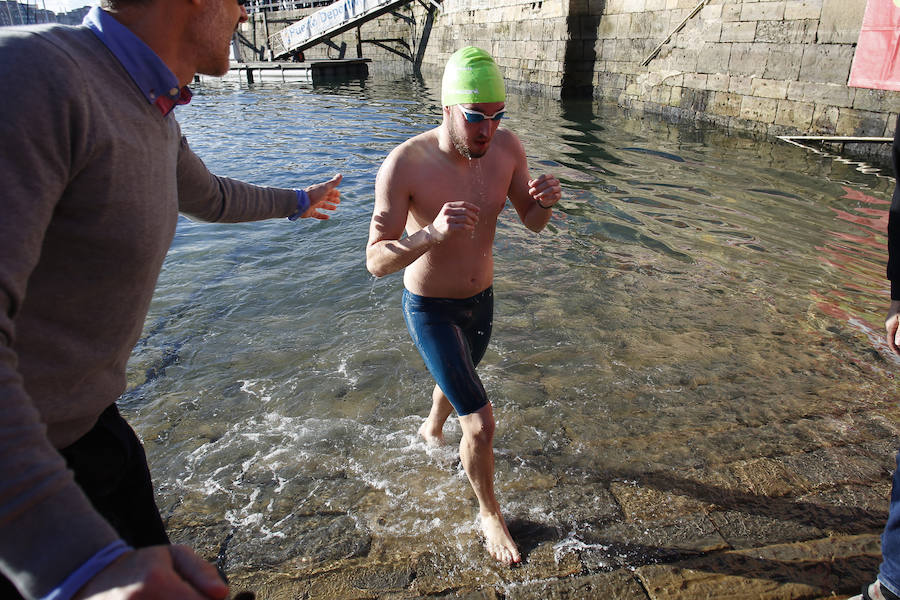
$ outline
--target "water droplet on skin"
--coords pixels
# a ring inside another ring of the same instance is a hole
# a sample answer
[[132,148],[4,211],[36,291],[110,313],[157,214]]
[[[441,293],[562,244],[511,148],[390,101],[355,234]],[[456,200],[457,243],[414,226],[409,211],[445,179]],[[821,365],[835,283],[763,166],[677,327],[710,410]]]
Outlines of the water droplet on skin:
[[[485,187],[482,172],[481,161],[473,161],[471,157],[469,157],[469,165],[471,165],[474,170],[474,177],[473,184],[476,192],[479,206],[483,207],[486,204],[485,199]],[[471,233],[471,239],[475,239],[475,229],[473,229]]]

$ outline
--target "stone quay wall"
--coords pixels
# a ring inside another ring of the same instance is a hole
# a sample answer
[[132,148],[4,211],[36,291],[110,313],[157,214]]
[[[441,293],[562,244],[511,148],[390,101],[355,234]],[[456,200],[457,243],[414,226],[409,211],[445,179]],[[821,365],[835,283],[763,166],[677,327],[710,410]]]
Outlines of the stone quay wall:
[[771,134],[794,134],[891,137],[900,107],[900,93],[848,87],[847,83],[866,4],[865,0],[710,0],[645,67],[641,64],[698,3],[694,0],[608,0],[604,5],[597,38],[594,86],[595,96],[614,98],[622,105],[712,121],[721,125]]
[[[415,63],[426,76],[439,75],[446,58],[460,46],[475,45],[490,51],[504,72],[510,89],[557,98],[585,96],[613,100],[622,106],[682,120],[696,120],[765,135],[795,135],[891,137],[900,108],[900,93],[848,87],[847,82],[867,0],[510,0],[443,0],[441,10],[429,12],[430,3],[417,1],[334,39],[351,58],[357,56],[358,37],[362,38],[362,56],[372,59],[373,70],[412,71]],[[338,57],[336,49],[321,45],[306,52],[307,58]],[[269,15],[269,35],[279,28]]]

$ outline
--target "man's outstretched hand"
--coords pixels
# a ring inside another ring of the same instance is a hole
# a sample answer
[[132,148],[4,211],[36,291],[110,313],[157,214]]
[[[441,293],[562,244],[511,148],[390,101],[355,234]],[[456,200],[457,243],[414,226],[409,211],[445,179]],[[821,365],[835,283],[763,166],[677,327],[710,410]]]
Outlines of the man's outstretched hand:
[[312,185],[305,188],[310,200],[310,207],[300,216],[303,218],[313,218],[325,220],[331,218],[329,213],[319,212],[323,210],[334,211],[340,202],[340,193],[338,186],[342,179],[342,174],[337,174],[331,180],[321,183]]

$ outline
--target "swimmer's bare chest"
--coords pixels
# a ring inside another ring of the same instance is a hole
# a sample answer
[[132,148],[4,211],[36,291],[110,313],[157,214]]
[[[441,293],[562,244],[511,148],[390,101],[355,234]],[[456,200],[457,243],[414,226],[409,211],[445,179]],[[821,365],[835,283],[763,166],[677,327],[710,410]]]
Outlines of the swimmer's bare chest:
[[404,274],[404,283],[410,291],[419,295],[434,297],[467,298],[481,292],[493,283],[493,245],[498,217],[505,205],[509,180],[487,181],[483,174],[476,172],[470,177],[448,178],[435,181],[426,189],[416,189],[411,200],[406,229],[409,235],[432,223],[446,202],[464,200],[480,207],[478,222],[473,232],[459,232],[433,247],[407,268]]

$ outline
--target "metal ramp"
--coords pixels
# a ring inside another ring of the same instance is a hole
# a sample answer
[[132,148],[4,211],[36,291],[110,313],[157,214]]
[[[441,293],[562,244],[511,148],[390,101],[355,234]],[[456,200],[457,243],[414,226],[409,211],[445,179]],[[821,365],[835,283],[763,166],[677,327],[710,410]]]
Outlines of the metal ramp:
[[[285,59],[320,43],[328,43],[331,38],[358,27],[369,21],[396,10],[416,0],[338,0],[269,37],[269,45],[275,60]],[[440,0],[417,0],[430,10],[440,8]]]

